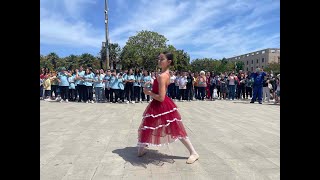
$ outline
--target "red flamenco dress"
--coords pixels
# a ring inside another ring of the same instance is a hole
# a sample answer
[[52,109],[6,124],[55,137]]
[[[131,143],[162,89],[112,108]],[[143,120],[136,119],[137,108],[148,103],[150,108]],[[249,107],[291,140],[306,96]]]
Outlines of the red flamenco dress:
[[[138,146],[157,146],[166,145],[175,141],[182,138],[188,138],[179,113],[176,106],[172,100],[172,99],[166,96],[163,102],[158,101],[154,99],[152,101],[147,107],[143,114],[143,118],[140,126],[138,130]],[[157,79],[155,79],[152,89],[152,92],[158,94],[159,89]]]

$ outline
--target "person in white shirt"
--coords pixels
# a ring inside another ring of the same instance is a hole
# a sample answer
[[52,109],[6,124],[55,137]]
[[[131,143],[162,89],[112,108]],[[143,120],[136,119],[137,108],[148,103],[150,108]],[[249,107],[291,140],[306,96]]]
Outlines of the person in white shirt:
[[176,100],[180,100],[180,96],[179,85],[180,76],[180,72],[176,72],[175,87],[175,96],[176,94],[175,98]]
[[168,96],[172,99],[174,99],[176,95],[175,90],[175,81],[176,77],[172,71],[170,71],[170,83],[168,87]]
[[187,77],[186,72],[183,72],[181,77],[180,77],[178,82],[179,84],[179,89],[180,95],[179,100],[183,99],[181,100],[183,101],[187,100],[186,96],[186,92],[187,86],[186,88],[187,82]]

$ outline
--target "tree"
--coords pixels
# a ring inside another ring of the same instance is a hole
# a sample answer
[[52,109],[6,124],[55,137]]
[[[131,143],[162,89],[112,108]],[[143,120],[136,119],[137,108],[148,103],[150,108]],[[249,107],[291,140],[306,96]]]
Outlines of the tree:
[[110,64],[112,64],[114,69],[116,69],[116,64],[121,61],[120,60],[121,47],[116,43],[111,43],[109,46],[109,54]]
[[264,69],[265,72],[269,72],[273,71],[274,74],[279,74],[280,72],[280,63],[276,62],[273,62],[269,64]]
[[75,69],[79,67],[79,57],[75,55],[71,54],[71,55],[65,58],[65,65],[67,69]]
[[174,51],[173,53],[176,58],[174,59],[177,59],[173,62],[175,62],[174,67],[174,69],[177,69],[179,71],[186,71],[191,70],[190,63],[190,55],[186,52],[183,51],[185,50],[176,50],[178,51]]
[[48,60],[46,56],[40,55],[40,67],[43,68],[41,67],[47,68],[51,70],[53,69],[53,65],[50,60]]
[[199,72],[203,70],[204,71],[214,71],[213,66],[214,68],[214,60],[211,58],[203,58],[201,59],[196,59],[191,62],[192,71],[197,72]]
[[239,70],[244,70],[244,64],[245,66],[244,62],[240,61],[237,61],[236,64],[236,72],[239,72]]
[[88,53],[86,53],[82,54],[79,58],[79,64],[84,66],[85,67],[99,68],[100,65],[97,59],[92,55]]
[[52,52],[48,55],[46,56],[48,57],[46,57],[48,61],[50,61],[52,64],[54,69],[58,68],[57,67],[57,62],[59,59],[59,57],[56,53]]
[[106,61],[106,47],[102,47],[99,53],[100,57],[100,61],[103,61],[99,63],[102,63],[103,66],[105,59]]
[[120,56],[120,57],[123,67],[127,68],[138,67],[142,67],[146,69],[152,70],[155,69],[157,64],[155,59],[159,53],[166,49],[166,42],[168,41],[164,36],[157,33],[158,32],[146,31],[139,31],[136,36],[129,37],[129,39],[124,47]]

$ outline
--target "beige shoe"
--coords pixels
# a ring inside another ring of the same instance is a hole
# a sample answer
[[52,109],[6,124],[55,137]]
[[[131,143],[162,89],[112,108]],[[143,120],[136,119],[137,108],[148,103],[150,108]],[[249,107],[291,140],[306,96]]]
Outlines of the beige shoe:
[[144,151],[138,153],[138,157],[141,157],[146,154],[146,153],[145,149]]
[[138,157],[141,157],[146,154],[146,152],[145,148],[141,147],[138,149]]
[[197,154],[194,154],[190,155],[190,156],[186,162],[187,164],[191,164],[195,162],[195,161],[199,159],[199,155]]

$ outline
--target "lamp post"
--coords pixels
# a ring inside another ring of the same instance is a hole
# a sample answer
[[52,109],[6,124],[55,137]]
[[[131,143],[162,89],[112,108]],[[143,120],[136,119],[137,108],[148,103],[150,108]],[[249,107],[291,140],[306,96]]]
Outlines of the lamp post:
[[105,22],[106,36],[106,40],[105,44],[106,50],[106,69],[109,69],[110,68],[109,63],[109,38],[108,23],[108,0],[105,0]]

